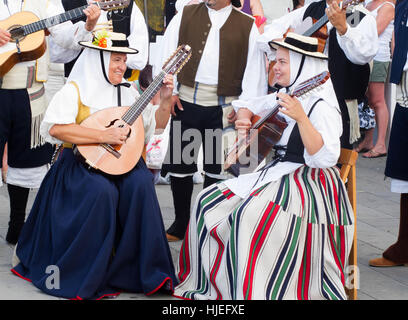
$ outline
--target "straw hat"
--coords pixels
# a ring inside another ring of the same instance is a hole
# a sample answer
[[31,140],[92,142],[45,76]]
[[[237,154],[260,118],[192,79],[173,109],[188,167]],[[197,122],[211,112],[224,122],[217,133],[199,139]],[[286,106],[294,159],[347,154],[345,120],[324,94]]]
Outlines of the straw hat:
[[134,54],[138,53],[138,50],[129,47],[129,44],[125,34],[121,33],[112,32],[107,30],[100,30],[94,34],[92,41],[88,42],[84,41],[80,41],[79,44],[84,47],[105,51],[129,54]]
[[309,37],[297,34],[292,32],[288,32],[287,36],[281,40],[273,40],[269,42],[270,47],[276,50],[280,47],[283,47],[301,54],[318,58],[323,59],[328,59],[328,57],[322,53],[318,51],[318,39],[314,37]]

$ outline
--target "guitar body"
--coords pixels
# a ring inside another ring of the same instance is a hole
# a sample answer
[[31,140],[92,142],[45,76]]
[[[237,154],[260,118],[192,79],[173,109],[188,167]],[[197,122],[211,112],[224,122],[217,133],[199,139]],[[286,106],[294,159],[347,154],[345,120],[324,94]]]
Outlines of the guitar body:
[[118,154],[110,152],[100,144],[95,144],[77,145],[76,150],[85,160],[86,164],[105,173],[112,175],[119,175],[127,173],[135,167],[142,154],[144,146],[144,127],[142,118],[140,115],[132,125],[127,125],[121,118],[129,109],[129,107],[112,107],[94,113],[84,120],[80,125],[89,128],[104,130],[113,127],[118,127],[121,125],[129,126],[130,130],[128,137],[125,143],[121,145],[116,145],[112,146]]
[[[224,163],[224,169],[226,170],[235,176],[237,176],[241,173],[241,169],[246,168],[251,170],[250,166],[255,167],[254,169],[262,162],[271,151],[273,147],[280,139],[287,125],[285,119],[275,113],[267,118],[264,122],[258,129],[252,129],[249,136],[247,138],[237,142],[237,148],[230,151]],[[262,117],[255,115],[251,120],[253,128],[256,127],[256,124]]]
[[[328,31],[327,24],[326,24],[319,29],[319,30],[314,33],[313,33],[312,37],[314,37],[318,39],[318,52],[323,53],[326,45],[327,40],[329,36]],[[313,18],[313,24],[315,24],[318,20]]]
[[[251,120],[251,129],[247,135],[243,138],[238,139],[234,145],[230,149],[224,161],[224,169],[236,176],[242,174],[244,167],[249,173],[256,169],[271,151],[273,147],[277,144],[288,124],[284,118],[279,115],[279,104],[276,104],[272,109],[266,110],[259,115],[254,116]],[[299,84],[291,94],[294,97],[299,97],[318,87],[326,82],[330,78],[330,74],[327,70]]]
[[[45,33],[43,29],[39,31],[22,37],[18,39],[20,54],[18,51],[17,46],[15,41],[11,41],[7,44],[1,47],[0,48],[0,78],[2,77],[16,64],[23,61],[30,61],[38,59],[45,53],[46,49]],[[4,20],[0,21],[0,28],[5,30],[10,31],[23,25],[39,21],[39,18],[31,12],[24,11],[15,14]]]

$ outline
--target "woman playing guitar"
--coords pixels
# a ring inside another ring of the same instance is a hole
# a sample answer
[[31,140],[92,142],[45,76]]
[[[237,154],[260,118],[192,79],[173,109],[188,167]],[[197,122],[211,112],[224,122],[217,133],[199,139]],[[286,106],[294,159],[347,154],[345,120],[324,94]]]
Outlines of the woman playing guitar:
[[[138,92],[122,79],[126,68],[127,54],[136,54],[137,50],[129,48],[124,34],[101,32],[96,35],[92,42],[80,42],[85,48],[75,65],[65,86],[56,94],[51,102],[41,127],[42,133],[49,142],[56,143],[65,142],[63,152],[45,177],[27,221],[20,237],[16,254],[20,262],[12,271],[23,278],[31,280],[34,285],[48,294],[73,299],[90,299],[119,294],[120,290],[150,294],[161,288],[170,292],[176,282],[172,260],[165,235],[160,209],[154,188],[152,176],[143,159],[139,159],[135,167],[124,175],[110,176],[94,169],[90,169],[74,155],[72,144],[95,143],[106,143],[120,146],[125,144],[129,135],[129,127],[122,128],[114,127],[102,130],[84,127],[78,124],[86,118],[113,106],[133,104]],[[166,76],[161,92],[160,112],[164,117],[164,126],[169,117],[173,84],[171,76]],[[148,107],[142,114],[141,142],[147,141],[157,126],[152,108]],[[49,288],[45,280],[44,273],[50,263],[59,268],[61,276],[59,289]]]
[[[286,299],[346,299],[342,282],[343,266],[347,265],[347,259],[354,233],[352,209],[338,171],[335,167],[340,151],[341,118],[330,79],[323,84],[320,90],[300,100],[286,93],[311,78],[327,70],[326,57],[317,51],[317,39],[289,33],[284,40],[271,42],[272,49],[276,52],[277,63],[274,68],[278,83],[283,87],[279,93],[245,100],[234,100],[233,105],[238,111],[237,129],[245,134],[250,125],[252,115],[273,108],[278,102],[280,113],[289,124],[277,144],[277,156],[261,170],[215,184],[203,190],[198,196],[180,254],[180,283],[175,290],[175,295],[187,299],[250,299],[263,300]],[[333,251],[340,247],[344,250],[340,257]],[[341,234],[332,230],[342,229]],[[342,263],[336,263],[335,259],[341,259]],[[334,240],[330,246],[328,238]]]

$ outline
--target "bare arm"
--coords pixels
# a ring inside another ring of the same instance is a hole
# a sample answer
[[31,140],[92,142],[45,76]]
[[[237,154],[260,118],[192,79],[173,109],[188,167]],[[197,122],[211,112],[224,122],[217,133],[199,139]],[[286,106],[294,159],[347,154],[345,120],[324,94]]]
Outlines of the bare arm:
[[392,57],[394,52],[395,46],[395,33],[393,30],[393,33],[391,41],[391,59]]
[[261,0],[247,0],[245,1],[250,1],[250,6],[252,13],[252,15],[256,16],[256,15],[260,16],[264,16],[264,13],[262,5],[260,1]]
[[60,140],[80,145],[81,144],[101,143],[118,144],[123,144],[126,139],[129,128],[112,128],[105,130],[101,130],[83,127],[83,126],[73,123],[71,124],[56,124],[51,127],[49,131],[50,135]]
[[378,35],[381,35],[389,24],[394,18],[395,12],[394,8],[390,5],[385,5],[379,9],[378,14],[376,19]]

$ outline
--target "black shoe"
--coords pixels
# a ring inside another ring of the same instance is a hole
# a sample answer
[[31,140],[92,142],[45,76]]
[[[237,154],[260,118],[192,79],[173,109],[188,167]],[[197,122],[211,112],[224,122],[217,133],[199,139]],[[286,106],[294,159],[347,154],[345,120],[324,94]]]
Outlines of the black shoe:
[[16,245],[18,241],[19,236],[21,232],[23,225],[19,226],[17,226],[9,227],[6,237],[6,241],[10,244],[12,245]]
[[29,189],[21,187],[8,184],[8,190],[10,201],[10,218],[8,231],[6,237],[6,241],[14,246],[17,243],[19,236],[24,224],[27,201],[28,201]]

